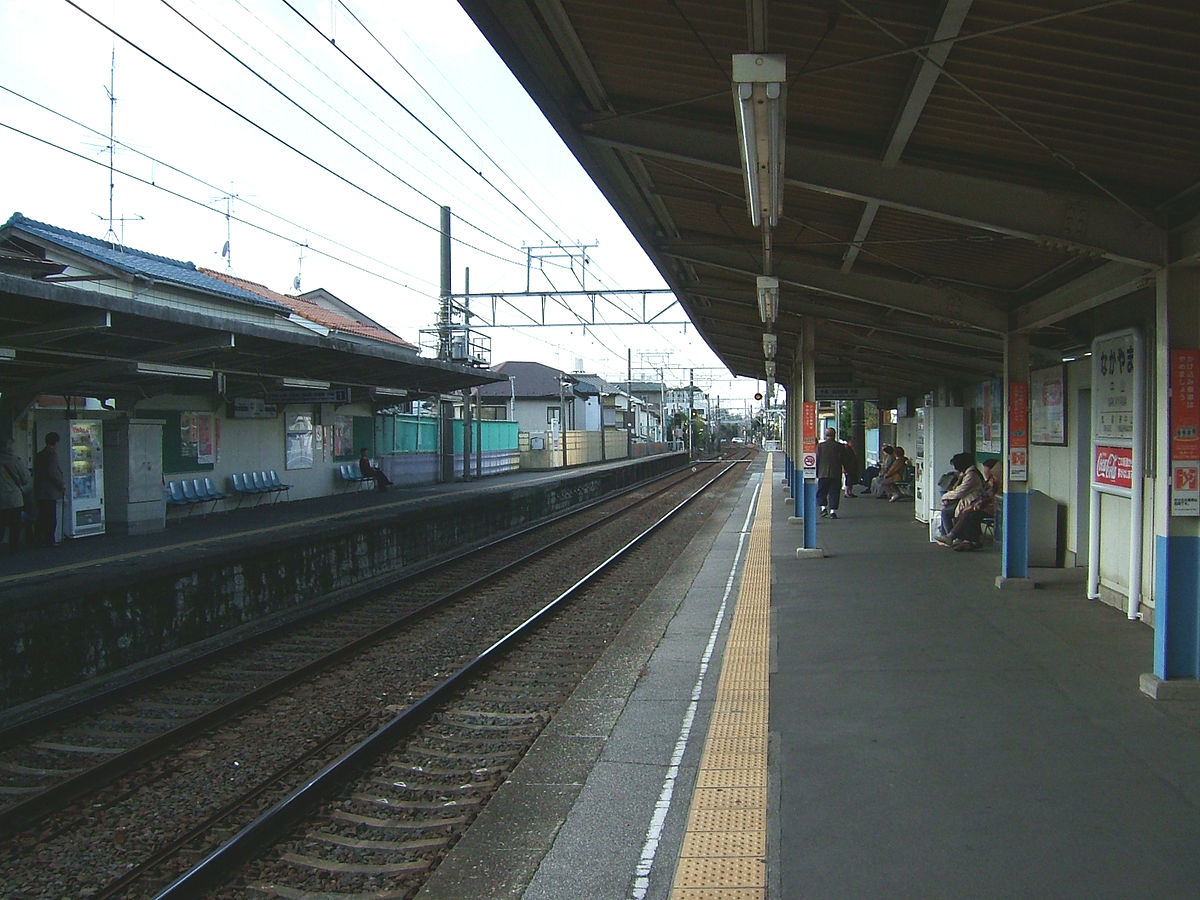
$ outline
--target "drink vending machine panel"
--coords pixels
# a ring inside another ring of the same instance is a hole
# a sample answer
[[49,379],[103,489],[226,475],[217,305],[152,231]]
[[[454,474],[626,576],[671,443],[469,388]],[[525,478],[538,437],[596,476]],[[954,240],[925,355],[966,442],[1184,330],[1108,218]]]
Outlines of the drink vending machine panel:
[[923,407],[918,410],[917,454],[914,479],[915,517],[923,523],[930,523],[930,539],[933,540],[935,519],[940,513],[942,491],[937,484],[942,474],[952,470],[951,457],[967,449],[966,421],[965,410],[960,407]]
[[98,420],[70,420],[68,424],[68,443],[69,465],[66,481],[65,513],[62,525],[64,536],[77,537],[105,533],[104,505],[102,423]]

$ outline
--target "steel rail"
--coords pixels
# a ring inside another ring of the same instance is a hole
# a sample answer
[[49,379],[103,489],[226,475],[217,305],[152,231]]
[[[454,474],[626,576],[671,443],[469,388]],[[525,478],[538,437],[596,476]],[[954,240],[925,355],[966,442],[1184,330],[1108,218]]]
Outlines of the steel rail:
[[[0,837],[16,833],[66,805],[72,800],[97,789],[141,765],[160,756],[174,746],[278,694],[405,627],[413,625],[455,599],[513,571],[538,556],[612,520],[608,516],[556,537],[553,541],[434,598],[419,607],[283,675],[67,779],[0,811]],[[441,566],[458,562],[520,536],[524,536],[654,484],[654,478],[507,536],[404,575],[385,585],[376,585],[339,605],[338,609],[394,588]],[[224,655],[239,652],[337,610],[327,607],[205,656],[210,663]],[[163,682],[168,674],[178,677],[199,667],[199,660],[191,660],[165,672],[135,683],[142,688]],[[672,489],[674,483],[660,487],[644,499],[650,499]],[[663,481],[687,469],[683,467],[662,475]],[[94,709],[80,704],[78,712],[94,713]],[[128,692],[134,685],[121,689]]]
[[282,837],[314,808],[389,748],[410,735],[433,715],[441,702],[461,690],[468,679],[494,664],[520,640],[531,633],[585,587],[707,491],[738,464],[731,461],[725,468],[542,608],[374,732],[357,746],[347,751],[303,785],[265,812],[156,895],[154,900],[183,900],[197,897],[221,884],[236,869]]

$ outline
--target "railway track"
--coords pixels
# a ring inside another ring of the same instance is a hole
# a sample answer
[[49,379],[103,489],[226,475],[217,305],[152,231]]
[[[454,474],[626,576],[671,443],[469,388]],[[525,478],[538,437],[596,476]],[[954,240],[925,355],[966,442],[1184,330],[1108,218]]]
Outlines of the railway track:
[[[596,505],[559,545],[552,560],[535,554],[484,578],[478,576],[487,555],[514,555],[511,542],[491,547],[457,563],[472,575],[442,567],[428,583],[380,592],[337,615],[246,647],[179,680],[116,700],[107,713],[5,749],[0,765],[26,770],[10,761],[20,752],[65,753],[67,758],[104,760],[81,774],[60,763],[42,767],[63,779],[40,792],[47,806],[35,815],[28,800],[7,823],[11,838],[0,859],[4,875],[26,880],[18,897],[69,896],[72,888],[51,879],[41,861],[75,858],[74,871],[92,869],[88,896],[142,896],[137,885],[163,883],[258,812],[274,804],[289,785],[310,783],[331,758],[341,757],[402,712],[424,709],[432,687],[541,607],[551,587],[567,587],[580,562],[627,540],[634,506],[665,506],[680,487],[670,485],[624,499],[620,513],[612,504]],[[419,789],[426,802],[443,809],[449,782],[466,798],[500,780],[505,769],[498,760],[462,772],[435,757],[422,763],[398,763],[400,770],[431,781]],[[534,710],[497,710],[479,733],[494,738],[500,725],[539,730],[549,714],[540,705]],[[222,707],[211,698],[226,693],[231,679],[254,686]],[[161,727],[158,734],[129,749],[123,764],[114,749],[146,735],[149,722]],[[313,632],[336,636],[337,650],[317,654]],[[445,836],[426,847],[434,858],[457,837],[451,827]],[[389,623],[382,625],[365,608],[388,608]],[[304,727],[299,737],[286,724],[299,718]],[[546,538],[529,532],[519,540],[544,543]],[[121,723],[136,711],[141,717],[134,727]]]

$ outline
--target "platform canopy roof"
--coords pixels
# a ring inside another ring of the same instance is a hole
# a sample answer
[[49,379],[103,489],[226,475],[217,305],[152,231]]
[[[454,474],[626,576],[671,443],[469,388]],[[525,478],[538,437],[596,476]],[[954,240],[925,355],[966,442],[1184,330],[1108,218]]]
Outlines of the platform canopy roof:
[[[1116,316],[1153,309],[1155,269],[1197,251],[1194,221],[1200,202],[1200,5],[1192,0],[648,0],[459,0],[525,87],[650,256],[708,343],[735,374],[764,378],[766,369],[756,278],[765,275],[779,278],[777,381],[787,383],[797,365],[801,320],[813,322],[817,383],[876,385],[891,397],[1000,375],[1005,333],[1028,332],[1035,359],[1054,360],[1079,352]],[[754,53],[784,56],[782,213],[774,227],[754,227],[748,213],[734,101],[734,55]]]
[[253,283],[41,223],[16,214],[0,230],[0,394],[6,407],[23,407],[40,395],[115,398],[123,405],[154,395],[208,393],[285,402],[334,396],[374,402],[376,406],[394,405],[403,399],[455,391],[504,379],[495,372],[421,357],[416,347],[364,317],[357,318],[351,306],[319,291],[292,298]]

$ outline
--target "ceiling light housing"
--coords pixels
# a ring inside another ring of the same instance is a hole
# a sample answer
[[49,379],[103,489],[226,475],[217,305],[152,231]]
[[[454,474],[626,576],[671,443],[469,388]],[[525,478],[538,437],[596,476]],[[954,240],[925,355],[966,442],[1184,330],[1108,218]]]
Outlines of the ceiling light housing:
[[178,378],[209,379],[213,377],[213,369],[181,365],[149,362],[137,362],[135,369],[136,374],[174,377]]
[[308,389],[326,391],[330,389],[330,382],[294,377],[284,377],[280,380],[282,388],[303,389]]
[[777,336],[773,333],[768,332],[763,334],[763,346],[764,358],[769,361],[774,360],[777,352]]
[[758,228],[764,221],[773,227],[777,225],[782,212],[785,144],[786,66],[785,56],[780,54],[735,54],[732,58],[734,104],[748,209],[752,224]]
[[769,327],[773,325],[778,315],[779,303],[779,280],[775,276],[757,276],[756,282],[758,306],[762,322]]

